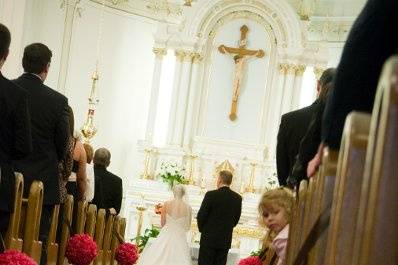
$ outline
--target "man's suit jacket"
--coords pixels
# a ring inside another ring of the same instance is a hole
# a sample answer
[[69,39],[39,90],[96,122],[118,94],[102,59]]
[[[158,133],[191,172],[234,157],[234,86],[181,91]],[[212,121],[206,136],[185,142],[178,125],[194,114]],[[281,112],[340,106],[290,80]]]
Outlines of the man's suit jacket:
[[15,187],[15,180],[14,169],[12,161],[16,159],[20,159],[28,155],[32,149],[32,145],[29,114],[28,109],[27,92],[4,77],[0,74],[0,166],[1,170],[0,189],[0,210],[7,211],[13,210],[12,209]]
[[223,187],[206,193],[203,200],[197,216],[197,220],[198,228],[201,233],[200,245],[212,248],[221,249],[228,249],[231,247],[233,228],[237,225],[240,218],[242,205],[242,197],[237,193],[233,191],[228,187]]
[[398,52],[398,36],[397,32],[398,18],[397,12],[398,8],[398,0],[369,0],[358,17],[352,28],[345,44],[341,59],[337,69],[334,88],[327,102],[322,125],[322,139],[330,148],[337,149],[340,147],[340,142],[346,117],[352,110],[371,112],[382,67],[388,57]]
[[122,179],[107,170],[104,166],[94,165],[95,183],[95,188],[94,192],[95,192],[93,203],[96,204],[98,208],[103,208],[107,210],[113,207],[119,215],[121,207],[123,190],[122,185]]
[[280,185],[286,185],[286,181],[290,173],[295,162],[296,157],[299,149],[300,143],[302,139],[306,133],[312,117],[316,110],[317,109],[318,101],[315,101],[312,105],[298,110],[287,113],[282,116],[277,138],[277,142],[276,157],[278,180]]
[[59,178],[58,165],[59,161],[65,157],[69,135],[69,116],[67,106],[68,102],[66,97],[43,84],[39,77],[29,73],[25,73],[13,82],[27,90],[28,94],[28,102],[31,119],[32,129],[33,151],[29,156],[21,160],[15,161],[16,169],[24,175],[25,183],[24,185],[25,195],[29,192],[30,184],[35,180],[39,180],[43,182],[44,186],[44,198],[43,203],[46,205],[58,204],[60,200]]

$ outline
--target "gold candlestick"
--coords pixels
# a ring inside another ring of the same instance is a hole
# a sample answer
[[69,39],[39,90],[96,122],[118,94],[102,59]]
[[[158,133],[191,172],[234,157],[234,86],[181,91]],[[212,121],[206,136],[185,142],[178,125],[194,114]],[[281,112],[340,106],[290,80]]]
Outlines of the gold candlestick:
[[148,148],[144,149],[145,156],[144,163],[144,171],[141,175],[141,178],[144,179],[153,179],[152,175],[150,174],[151,162],[151,156],[156,152],[155,149],[151,148]]
[[255,169],[257,165],[257,163],[251,162],[250,164],[251,168],[251,172],[249,182],[248,188],[247,186],[246,191],[252,193],[255,191],[254,186],[255,173]]
[[138,219],[137,232],[136,237],[140,236],[141,235],[141,231],[143,222],[143,214],[146,209],[144,206],[137,206],[136,208],[138,212]]
[[190,154],[188,155],[189,161],[189,170],[187,176],[188,182],[191,186],[192,185],[195,183],[194,173],[195,167],[195,161],[198,156],[196,155]]

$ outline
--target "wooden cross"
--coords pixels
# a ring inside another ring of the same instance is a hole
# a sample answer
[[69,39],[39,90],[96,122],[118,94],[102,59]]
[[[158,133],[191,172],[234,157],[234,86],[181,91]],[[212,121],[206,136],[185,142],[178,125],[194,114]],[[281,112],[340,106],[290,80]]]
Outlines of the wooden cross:
[[226,54],[226,53],[234,55],[233,58],[235,62],[235,66],[233,87],[233,93],[231,109],[229,116],[230,120],[233,121],[237,118],[237,106],[244,69],[245,62],[248,58],[253,57],[261,58],[264,57],[265,53],[263,50],[253,50],[247,49],[247,34],[249,30],[247,26],[243,25],[240,29],[241,33],[239,44],[239,47],[236,48],[232,47],[228,47],[224,45],[219,45],[218,49],[221,53]]

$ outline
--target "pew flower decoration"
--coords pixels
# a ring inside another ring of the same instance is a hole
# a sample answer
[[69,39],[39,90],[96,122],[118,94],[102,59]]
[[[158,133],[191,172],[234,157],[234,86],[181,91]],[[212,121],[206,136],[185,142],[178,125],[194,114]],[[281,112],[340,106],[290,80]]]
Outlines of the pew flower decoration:
[[68,260],[68,262],[74,265],[88,265],[94,260],[97,255],[97,247],[96,243],[92,238],[92,237],[86,234],[76,234],[68,240],[67,246],[65,255]]
[[262,263],[259,257],[260,256],[251,256],[240,260],[238,264],[239,265],[262,265]]
[[184,168],[180,168],[176,163],[162,163],[161,166],[160,172],[158,175],[159,179],[160,177],[164,183],[168,184],[169,188],[172,189],[174,185],[179,184],[188,184],[189,181],[184,178],[185,173],[185,169]]
[[5,252],[0,254],[0,265],[37,265],[37,263],[31,258],[25,254],[20,252],[16,250],[6,250]]
[[138,252],[138,248],[135,244],[127,243],[121,243],[116,250],[115,254],[115,258],[117,262],[121,265],[134,265],[138,259],[139,255]]

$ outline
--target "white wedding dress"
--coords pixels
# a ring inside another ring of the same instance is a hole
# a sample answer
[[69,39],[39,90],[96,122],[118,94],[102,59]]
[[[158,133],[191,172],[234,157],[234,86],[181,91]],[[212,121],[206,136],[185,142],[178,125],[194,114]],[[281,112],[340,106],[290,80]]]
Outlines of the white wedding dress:
[[172,200],[164,204],[164,206],[166,221],[157,238],[151,241],[149,241],[141,254],[139,259],[137,265],[192,265],[191,259],[190,250],[187,240],[187,232],[190,228],[191,220],[191,206],[180,200]]

